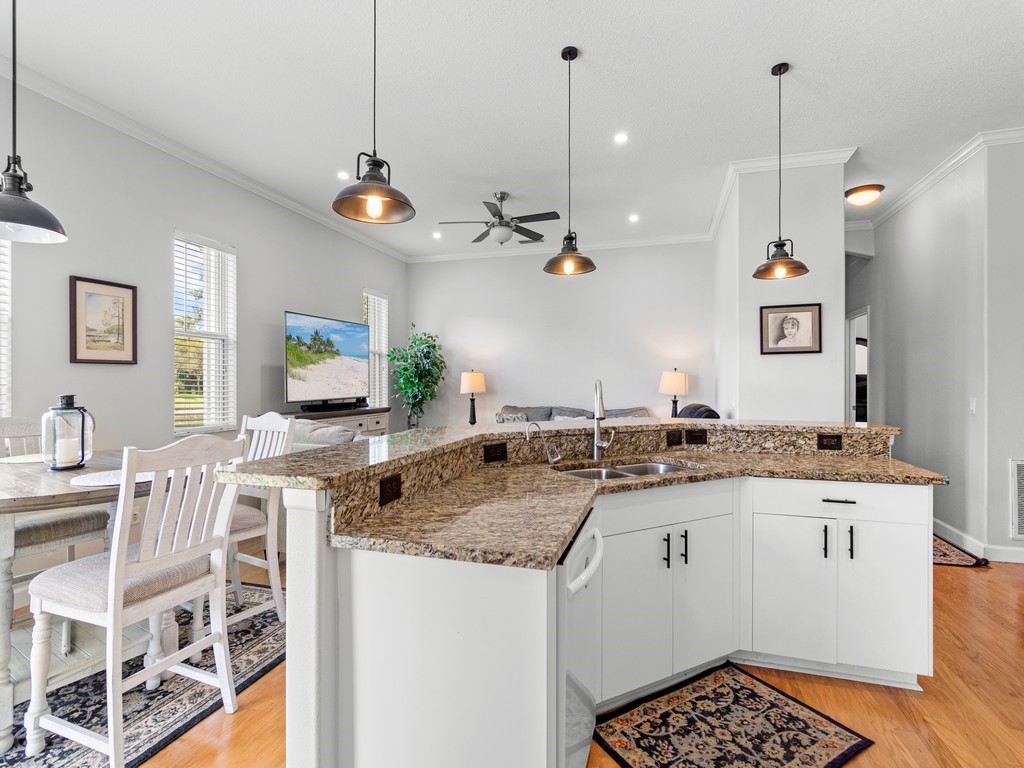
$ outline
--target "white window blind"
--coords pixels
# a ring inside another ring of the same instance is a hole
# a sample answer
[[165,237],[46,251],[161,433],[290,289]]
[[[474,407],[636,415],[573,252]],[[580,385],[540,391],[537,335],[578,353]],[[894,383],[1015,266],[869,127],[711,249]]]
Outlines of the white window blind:
[[12,364],[11,341],[12,337],[11,318],[12,311],[11,282],[11,242],[6,240],[0,240],[0,417],[7,417],[12,415]]
[[388,297],[375,293],[363,292],[363,322],[369,326],[370,343],[369,356],[369,393],[368,402],[371,407],[386,407],[388,403],[388,363],[387,359],[388,345]]
[[176,434],[236,429],[237,423],[236,360],[236,260],[234,254],[202,242],[194,242],[197,238],[175,237],[174,244],[174,429]]

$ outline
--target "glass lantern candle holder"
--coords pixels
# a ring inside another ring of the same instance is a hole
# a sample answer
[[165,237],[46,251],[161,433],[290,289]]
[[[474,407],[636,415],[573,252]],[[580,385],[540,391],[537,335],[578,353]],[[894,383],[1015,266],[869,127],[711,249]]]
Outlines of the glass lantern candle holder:
[[93,435],[95,424],[93,417],[84,407],[76,406],[74,401],[75,395],[60,395],[60,405],[51,407],[42,417],[41,430],[42,449],[44,460],[48,462],[50,470],[67,470],[83,467],[92,454]]

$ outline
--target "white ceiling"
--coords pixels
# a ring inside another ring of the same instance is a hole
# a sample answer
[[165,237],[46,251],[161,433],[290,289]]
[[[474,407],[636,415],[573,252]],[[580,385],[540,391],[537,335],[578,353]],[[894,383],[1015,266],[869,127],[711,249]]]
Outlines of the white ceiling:
[[[529,225],[548,238],[544,246],[505,244],[502,255],[525,255],[557,248],[566,229],[566,66],[558,52],[569,43],[582,51],[573,68],[573,222],[581,247],[618,242],[661,241],[707,234],[729,161],[775,155],[777,82],[768,70],[780,60],[793,65],[783,82],[783,151],[787,154],[859,146],[846,168],[846,185],[882,182],[891,202],[977,132],[1024,125],[1024,3],[1014,0],[965,3],[961,0],[809,0],[685,2],[681,0],[518,0],[514,2],[378,0],[378,153],[393,166],[393,183],[410,197],[418,213],[409,223],[386,226],[341,222],[413,260],[447,254],[493,254],[496,243],[469,244],[484,227],[437,224],[438,220],[487,218],[481,202],[498,189],[511,192],[508,213],[559,210],[563,220]],[[19,59],[23,65],[330,218],[340,169],[353,173],[356,153],[371,150],[371,0],[176,0],[172,2],[41,0],[19,6]],[[848,221],[867,218],[880,209],[847,206]],[[0,53],[10,56],[9,27],[5,22]],[[624,147],[611,141],[618,130],[631,135]]]

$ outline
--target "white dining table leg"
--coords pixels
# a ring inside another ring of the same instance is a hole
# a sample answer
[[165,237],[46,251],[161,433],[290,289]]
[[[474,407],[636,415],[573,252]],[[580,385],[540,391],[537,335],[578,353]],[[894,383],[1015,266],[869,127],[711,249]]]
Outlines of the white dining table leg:
[[13,689],[10,672],[11,646],[11,629],[13,606],[14,518],[14,514],[0,515],[0,754],[7,751],[13,746]]

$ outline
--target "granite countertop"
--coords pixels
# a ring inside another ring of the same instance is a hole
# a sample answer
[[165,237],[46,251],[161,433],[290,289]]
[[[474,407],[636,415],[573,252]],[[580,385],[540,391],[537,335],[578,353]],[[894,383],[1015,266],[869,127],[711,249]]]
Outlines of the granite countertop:
[[[590,510],[597,495],[744,476],[923,485],[944,483],[944,476],[887,458],[846,458],[745,454],[713,455],[680,450],[641,458],[678,464],[697,463],[699,470],[607,480],[585,480],[542,465],[483,467],[431,491],[387,505],[379,515],[350,524],[330,538],[333,546],[540,569],[553,568]],[[564,469],[595,466],[594,462],[567,462]],[[627,463],[629,457],[600,461],[603,466]]]
[[[890,458],[890,445],[900,429],[881,425],[869,425],[674,419],[609,419],[602,425],[619,431],[618,450],[635,454],[606,458],[599,466],[654,460],[700,467],[683,472],[596,481],[574,477],[547,467],[538,441],[524,442],[525,423],[417,429],[348,444],[330,446],[237,465],[236,471],[223,477],[246,485],[331,491],[334,505],[326,533],[332,546],[539,569],[553,568],[592,507],[597,495],[743,476],[901,484],[933,485],[947,482],[943,476]],[[559,466],[563,470],[596,465],[587,459],[593,434],[589,423],[545,422],[544,433],[549,441],[558,440],[566,459]],[[705,430],[708,445],[665,449],[666,430]],[[380,505],[378,483],[400,474],[403,498]],[[845,435],[842,452],[817,451],[816,434]],[[508,460],[487,465],[480,459],[484,446],[507,445]]]

